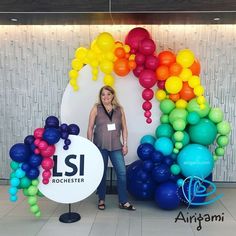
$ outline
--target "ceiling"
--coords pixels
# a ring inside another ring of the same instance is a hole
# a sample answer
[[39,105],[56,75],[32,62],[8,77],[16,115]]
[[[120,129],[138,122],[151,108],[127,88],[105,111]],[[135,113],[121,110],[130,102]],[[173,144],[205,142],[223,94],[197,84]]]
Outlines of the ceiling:
[[212,1],[206,0],[135,0],[84,0],[82,1],[74,0],[0,0],[0,24],[5,25],[28,25],[32,24],[37,25],[68,24],[155,24],[236,24],[236,0],[216,0]]

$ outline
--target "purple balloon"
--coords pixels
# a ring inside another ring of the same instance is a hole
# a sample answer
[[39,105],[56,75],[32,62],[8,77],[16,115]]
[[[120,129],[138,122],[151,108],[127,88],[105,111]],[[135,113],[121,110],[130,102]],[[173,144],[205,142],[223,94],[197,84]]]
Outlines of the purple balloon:
[[76,135],[78,135],[80,133],[80,129],[78,125],[74,124],[70,124],[69,127],[69,134]]
[[65,139],[64,143],[66,144],[64,145],[70,145],[71,144],[71,140],[69,139]]
[[69,135],[69,133],[65,131],[61,132],[61,138],[63,139],[67,139]]
[[68,125],[64,123],[60,125],[60,130],[63,131],[68,131]]
[[57,117],[53,116],[49,116],[49,118],[48,116],[45,122],[45,123],[46,128],[50,128],[48,127],[53,128],[58,128],[59,126],[59,121]]
[[27,136],[26,136],[24,140],[24,144],[29,145],[31,145],[35,140],[34,136],[33,135],[29,135]]

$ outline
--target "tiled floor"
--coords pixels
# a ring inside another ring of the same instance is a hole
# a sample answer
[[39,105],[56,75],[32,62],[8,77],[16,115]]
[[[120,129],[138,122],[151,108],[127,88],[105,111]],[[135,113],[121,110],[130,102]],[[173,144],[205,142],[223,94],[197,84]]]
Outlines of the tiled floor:
[[[159,236],[189,236],[193,235],[200,236],[204,235],[211,236],[231,236],[236,235],[236,189],[230,188],[218,188],[218,193],[224,193],[223,198],[210,205],[198,208],[187,209],[185,205],[175,211],[164,211],[159,209],[154,202],[147,201],[145,202],[132,200],[138,210],[131,212],[119,209],[117,206],[117,195],[107,195],[106,207],[106,211],[98,211],[96,205],[97,199],[95,194],[80,202],[72,205],[72,211],[77,212],[81,215],[81,220],[77,222],[69,224],[62,223],[58,220],[60,215],[68,211],[68,205],[60,204],[51,201],[45,198],[40,198],[39,203],[42,214],[41,218],[37,219],[29,212],[27,200],[24,196],[19,194],[19,200],[15,203],[9,202],[7,190],[8,186],[1,185],[0,188],[0,236],[43,236],[47,235],[54,236],[71,236],[76,235],[85,236],[89,235],[110,236],[114,235],[121,236],[153,236],[151,235]],[[224,222],[208,222],[202,221],[202,229],[199,231],[197,230],[198,222],[186,223],[178,220],[175,224],[175,219],[180,211],[186,216],[202,214],[217,215],[224,215]]]

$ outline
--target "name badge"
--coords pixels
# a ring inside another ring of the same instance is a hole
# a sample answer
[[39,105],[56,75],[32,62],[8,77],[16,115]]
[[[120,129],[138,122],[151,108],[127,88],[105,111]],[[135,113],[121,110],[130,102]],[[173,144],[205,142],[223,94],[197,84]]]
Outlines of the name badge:
[[115,123],[111,124],[107,124],[107,130],[110,131],[116,130],[116,128]]

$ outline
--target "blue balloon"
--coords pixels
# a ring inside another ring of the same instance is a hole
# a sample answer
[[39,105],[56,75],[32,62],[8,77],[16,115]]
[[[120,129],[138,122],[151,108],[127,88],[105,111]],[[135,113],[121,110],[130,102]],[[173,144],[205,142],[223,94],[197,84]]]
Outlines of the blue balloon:
[[68,132],[68,128],[69,129],[67,124],[64,123],[60,125],[60,129],[61,131],[65,131]]
[[143,161],[143,167],[144,171],[150,172],[150,170],[151,172],[154,166],[153,162],[150,160],[145,160],[147,161]]
[[164,155],[170,155],[172,153],[174,146],[173,147],[173,143],[170,138],[165,137],[161,137],[157,139],[154,145],[154,146],[156,150],[161,152]]
[[30,169],[31,168],[29,164],[27,163],[23,163],[21,167],[22,170],[26,172],[28,172]]
[[24,140],[24,144],[29,145],[33,144],[35,140],[35,137],[33,135],[29,135],[27,136],[26,136]]
[[34,154],[30,156],[29,159],[28,163],[29,163],[31,167],[37,167],[41,164],[42,160],[43,159],[41,155]]
[[59,121],[57,117],[53,116],[49,116],[49,118],[48,116],[45,122],[45,128],[59,128]]
[[69,133],[66,131],[62,131],[61,134],[60,138],[61,136],[61,138],[66,140],[69,136]]
[[167,181],[169,179],[171,174],[169,166],[165,164],[162,164],[155,166],[152,172],[152,176],[154,180],[158,183],[161,183]]
[[151,155],[151,159],[153,163],[155,163],[160,164],[162,161],[164,157],[162,153],[158,151],[154,150]]
[[140,145],[139,146],[137,150],[137,153],[140,159],[144,161],[150,159],[151,157],[151,155],[154,150],[154,149],[153,145],[152,145],[148,143],[144,143]]
[[46,128],[43,134],[43,138],[47,143],[51,145],[54,144],[55,144],[60,140],[61,134],[59,130],[55,128]]
[[170,156],[165,156],[163,159],[163,163],[168,164],[166,165],[171,166],[174,162],[173,158]]
[[69,134],[74,135],[79,135],[80,131],[80,129],[78,125],[74,124],[70,124],[68,127],[69,131]]
[[26,171],[26,175],[29,179],[34,180],[32,179],[37,179],[40,173],[38,169],[36,168],[31,168],[27,173]]
[[22,143],[18,143],[14,145],[13,145],[10,150],[9,153],[10,156],[13,161],[21,163],[22,162],[23,162],[27,161],[31,153],[31,151],[28,145],[26,145]]
[[138,169],[142,168],[142,163],[144,163],[140,160],[137,160],[135,161],[128,166],[126,171],[127,179],[127,180],[131,180],[135,177],[133,177],[135,173]]
[[203,179],[208,176],[212,172],[214,165],[214,161],[211,153],[205,146],[198,144],[190,144],[186,146],[180,151],[180,152],[177,158],[177,162],[179,165],[181,169],[181,173],[186,177],[191,176],[195,176],[199,177]]
[[69,139],[65,139],[64,142],[64,144],[69,146],[71,144],[71,140]]
[[178,192],[178,188],[177,184],[170,181],[163,183],[158,186],[155,193],[155,201],[160,208],[166,210],[172,210],[178,208],[178,207],[180,203],[180,199],[177,192]]
[[156,140],[156,138],[154,136],[150,135],[146,135],[142,137],[140,142],[141,144],[146,143],[150,143],[148,144],[154,145],[154,144]]

